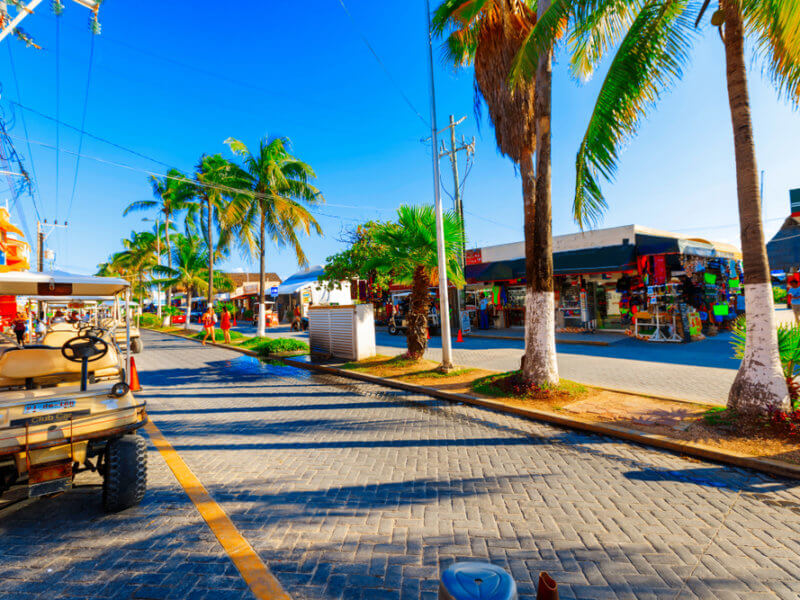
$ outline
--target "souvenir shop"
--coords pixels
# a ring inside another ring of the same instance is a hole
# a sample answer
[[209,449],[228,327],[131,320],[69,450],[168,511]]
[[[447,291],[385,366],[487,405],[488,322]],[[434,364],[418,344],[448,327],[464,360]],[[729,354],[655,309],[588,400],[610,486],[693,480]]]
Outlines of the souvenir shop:
[[687,342],[701,339],[706,335],[715,335],[719,330],[729,329],[733,320],[744,311],[741,263],[735,252],[719,250],[707,242],[675,239],[667,240],[638,239],[635,256],[629,264],[619,264],[616,272],[575,273],[556,276],[557,304],[557,330],[563,332],[593,331],[599,329],[610,331],[623,331],[642,340],[657,342]]
[[[563,333],[592,332],[597,330],[624,333],[652,342],[684,342],[702,339],[704,335],[715,335],[720,329],[729,329],[733,320],[744,311],[740,252],[731,246],[700,239],[687,239],[671,233],[633,225],[555,237],[553,254],[556,330]],[[525,294],[524,249],[520,243],[478,249],[469,252],[466,271],[465,308],[474,326],[482,297],[489,300],[490,327],[497,329],[524,327]]]

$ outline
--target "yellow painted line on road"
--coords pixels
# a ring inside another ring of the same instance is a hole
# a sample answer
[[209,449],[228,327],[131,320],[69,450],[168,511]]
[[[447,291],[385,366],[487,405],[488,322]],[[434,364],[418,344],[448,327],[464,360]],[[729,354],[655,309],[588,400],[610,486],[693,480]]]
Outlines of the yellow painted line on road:
[[240,533],[225,512],[213,499],[199,480],[153,422],[149,420],[145,427],[151,439],[182,487],[237,568],[255,596],[260,600],[291,600],[278,581],[246,540]]

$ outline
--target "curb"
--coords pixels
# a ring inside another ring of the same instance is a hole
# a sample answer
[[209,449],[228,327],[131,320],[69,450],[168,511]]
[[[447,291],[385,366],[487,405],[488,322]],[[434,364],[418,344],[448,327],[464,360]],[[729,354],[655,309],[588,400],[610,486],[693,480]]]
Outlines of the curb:
[[710,461],[763,472],[775,476],[800,479],[800,466],[767,458],[762,458],[720,449],[696,443],[683,441],[656,434],[651,434],[624,427],[585,420],[578,417],[567,417],[552,412],[513,406],[492,400],[469,395],[446,392],[432,388],[374,376],[333,367],[324,366],[285,358],[284,363],[307,370],[331,374],[430,396],[453,402],[461,402],[497,412],[510,414],[570,429],[575,429],[618,438],[628,441]]
[[[610,346],[611,344],[617,342],[608,342],[592,340],[587,339],[586,341],[580,340],[565,340],[556,338],[555,344],[576,345],[603,346]],[[467,338],[494,340],[503,340],[524,341],[523,337],[516,336],[494,335],[486,335],[470,333],[471,334],[467,334]]]

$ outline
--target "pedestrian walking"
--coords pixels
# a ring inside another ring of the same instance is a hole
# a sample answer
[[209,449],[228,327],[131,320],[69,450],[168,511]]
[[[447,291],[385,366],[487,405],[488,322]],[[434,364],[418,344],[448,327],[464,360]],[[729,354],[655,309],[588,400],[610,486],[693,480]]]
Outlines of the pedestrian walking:
[[215,315],[213,311],[212,305],[209,305],[205,313],[201,317],[201,322],[204,328],[205,334],[202,341],[202,345],[206,345],[206,341],[210,335],[211,337],[212,343],[215,344],[215,333],[214,329]]
[[227,306],[223,306],[223,311],[220,318],[220,328],[223,330],[224,340],[226,344],[231,344],[230,332],[232,315],[229,310]]
[[299,331],[302,329],[301,310],[299,304],[294,306],[293,315],[293,319],[291,325],[291,329],[295,331]]
[[795,278],[793,278],[789,285],[788,293],[790,296],[790,302],[794,317],[795,322],[800,322],[800,282]]
[[12,324],[14,333],[15,333],[18,345],[23,346],[24,344],[24,338],[27,327],[25,316],[23,313],[19,312],[16,317]]

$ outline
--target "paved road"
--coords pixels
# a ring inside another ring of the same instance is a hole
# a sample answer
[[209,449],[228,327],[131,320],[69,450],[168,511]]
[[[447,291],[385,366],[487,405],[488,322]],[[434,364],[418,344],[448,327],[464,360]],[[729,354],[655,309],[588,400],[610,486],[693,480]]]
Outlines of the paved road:
[[[563,378],[601,387],[624,390],[676,399],[724,405],[739,364],[733,357],[729,333],[724,333],[718,336],[690,344],[652,344],[629,338],[607,346],[588,346],[558,343],[557,348],[560,373]],[[467,337],[463,343],[454,343],[454,361],[460,365],[503,371],[518,369],[525,344],[520,340],[483,339]],[[406,352],[405,336],[390,336],[383,327],[376,330],[377,349],[379,353],[392,356]],[[289,336],[307,340],[307,332],[293,332],[285,325],[268,331],[268,335],[275,337]],[[433,336],[426,358],[441,360],[441,339]],[[250,324],[235,328],[248,335],[255,335],[255,329]],[[778,311],[780,319],[790,311]]]
[[[268,366],[230,351],[146,332],[146,351],[137,358],[152,419],[295,599],[434,599],[437,573],[456,559],[486,559],[508,568],[518,579],[523,600],[534,598],[532,577],[545,568],[559,580],[563,599],[796,598],[800,595],[800,485],[740,470],[698,462],[597,436],[573,432],[393,390],[284,367]],[[0,595],[4,598],[252,598],[156,452],[150,452],[151,484],[143,505],[116,516],[101,515],[96,490],[85,488],[33,504],[0,519]]]

